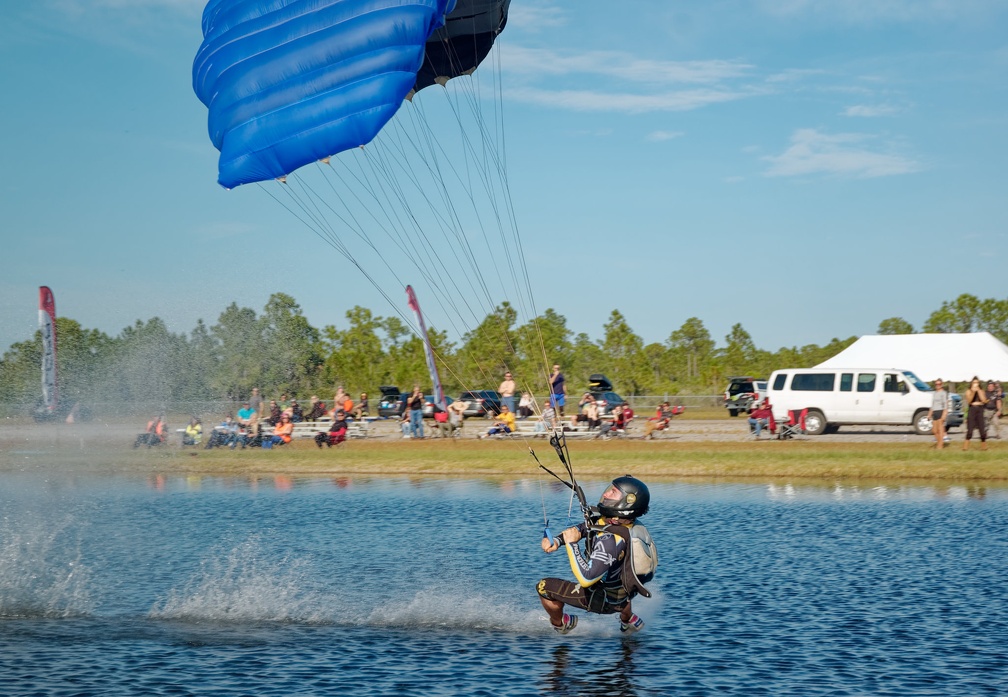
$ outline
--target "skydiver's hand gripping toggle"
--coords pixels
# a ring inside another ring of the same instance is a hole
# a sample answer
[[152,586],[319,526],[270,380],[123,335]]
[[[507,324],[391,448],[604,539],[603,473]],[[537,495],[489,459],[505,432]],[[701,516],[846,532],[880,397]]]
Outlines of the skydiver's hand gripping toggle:
[[550,553],[555,551],[565,544],[576,544],[581,538],[580,530],[576,527],[571,527],[566,529],[554,538],[549,536],[548,526],[544,530],[544,536],[542,540],[542,547],[545,553]]

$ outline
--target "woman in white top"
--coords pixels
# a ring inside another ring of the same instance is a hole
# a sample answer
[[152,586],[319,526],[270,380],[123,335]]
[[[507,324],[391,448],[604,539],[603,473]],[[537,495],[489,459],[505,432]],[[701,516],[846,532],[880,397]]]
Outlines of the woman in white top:
[[944,389],[942,379],[936,379],[934,385],[935,392],[933,397],[931,410],[932,428],[933,433],[936,439],[936,448],[941,450],[944,446],[945,430],[945,426],[948,404],[948,394]]

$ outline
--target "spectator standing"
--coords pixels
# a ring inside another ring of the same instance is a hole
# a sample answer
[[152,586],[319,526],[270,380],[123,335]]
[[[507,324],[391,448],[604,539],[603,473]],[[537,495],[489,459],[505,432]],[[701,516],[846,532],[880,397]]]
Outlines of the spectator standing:
[[251,396],[249,402],[250,407],[256,412],[257,416],[265,416],[264,405],[264,401],[260,394],[259,388],[253,387],[251,392]]
[[986,394],[988,401],[985,407],[984,415],[988,438],[1000,438],[999,433],[999,421],[1002,409],[1002,398],[998,384],[993,381],[988,381],[987,385]]
[[507,371],[504,376],[503,380],[499,386],[498,391],[501,395],[501,404],[508,406],[509,410],[514,414],[516,410],[515,399],[516,385],[511,372]]
[[964,397],[964,402],[968,403],[967,425],[963,451],[968,450],[974,428],[979,431],[981,442],[981,449],[986,450],[987,430],[984,416],[988,400],[986,394],[982,388],[980,380],[976,375],[972,380],[969,388]]
[[560,370],[560,366],[556,363],[552,368],[552,373],[550,377],[551,389],[551,400],[560,417],[563,417],[564,413],[565,399],[567,392],[564,375]]
[[943,381],[940,378],[935,380],[934,385],[935,392],[933,396],[931,410],[932,430],[937,442],[934,447],[941,450],[944,446],[945,434],[945,424],[947,413],[949,399],[948,394],[944,389]]
[[343,386],[338,386],[336,393],[333,399],[333,416],[340,408],[347,412],[347,402],[351,401]]
[[406,406],[406,410],[409,414],[410,424],[410,435],[414,438],[420,439],[424,438],[423,413],[424,397],[419,385],[414,385],[413,391],[407,399]]

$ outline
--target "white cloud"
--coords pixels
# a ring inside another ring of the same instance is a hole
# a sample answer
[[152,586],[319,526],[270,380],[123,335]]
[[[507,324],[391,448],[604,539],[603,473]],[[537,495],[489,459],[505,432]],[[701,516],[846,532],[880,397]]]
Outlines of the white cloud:
[[48,0],[49,4],[57,11],[74,16],[84,15],[102,11],[120,11],[128,14],[153,9],[166,9],[190,16],[200,16],[206,0]]
[[679,138],[685,135],[685,133],[681,131],[669,131],[659,130],[651,133],[647,136],[647,140],[656,142],[660,142]]
[[840,2],[825,2],[821,0],[761,0],[760,6],[765,13],[776,16],[806,18],[813,16],[827,21],[854,24],[873,24],[881,22],[937,22],[965,20],[1003,12],[1004,6],[1003,0],[844,0]]
[[525,4],[513,3],[510,7],[508,14],[508,27],[517,28],[534,33],[566,25],[568,21],[567,11],[544,0],[537,0],[538,2]]
[[646,94],[611,92],[600,90],[553,90],[528,87],[509,89],[506,95],[507,99],[526,103],[578,111],[597,112],[640,113],[670,111],[684,111],[696,109],[713,104],[737,100],[756,94],[751,92],[711,89],[699,89]]
[[853,105],[847,107],[843,110],[842,115],[850,117],[869,117],[867,118],[878,117],[891,116],[899,112],[896,107],[889,105]]
[[834,175],[858,178],[870,178],[906,174],[920,171],[921,165],[912,159],[894,152],[886,152],[885,144],[875,150],[868,147],[878,138],[865,134],[849,133],[832,135],[824,134],[815,129],[800,129],[792,135],[791,144],[781,155],[763,157],[771,165],[764,175],[774,177],[779,176]]
[[709,84],[744,76],[752,70],[753,66],[741,62],[728,60],[672,61],[641,59],[626,53],[610,51],[591,51],[579,53],[563,53],[547,49],[528,48],[506,44],[502,49],[502,69],[508,72],[539,76],[566,76],[578,74],[600,76],[633,82],[658,84],[681,83]]

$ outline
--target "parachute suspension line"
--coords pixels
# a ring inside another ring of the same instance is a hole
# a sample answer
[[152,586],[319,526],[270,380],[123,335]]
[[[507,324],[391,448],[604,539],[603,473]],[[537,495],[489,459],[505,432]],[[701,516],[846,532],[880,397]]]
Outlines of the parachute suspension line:
[[[436,150],[430,136],[431,131],[421,106],[415,102],[416,112],[410,110],[414,131],[418,136],[417,140],[425,143],[428,149],[429,156],[425,155],[414,145],[417,153],[425,163],[429,171],[441,184],[441,190],[447,190],[447,185],[442,174]],[[485,278],[476,261],[475,254],[466,236],[457,231],[456,237],[472,267],[473,271],[471,278],[476,278],[481,286],[490,308],[494,306],[491,294],[486,284]],[[467,189],[474,213],[480,221],[479,208],[476,204],[474,195],[471,189]],[[446,161],[461,183],[466,187],[466,182],[459,175],[450,158]],[[510,351],[515,354],[514,347],[510,345],[510,340],[505,327],[501,326],[501,333],[508,342]],[[493,253],[484,229],[480,223],[484,236],[484,241],[488,250]],[[453,219],[459,221],[458,216],[452,206]],[[486,313],[496,317],[495,312],[491,309]],[[503,280],[499,279],[503,289]],[[457,228],[461,228],[460,221]]]
[[[373,159],[368,157],[369,164],[378,179],[386,182],[386,186],[392,190],[394,197],[405,210],[415,232],[425,243],[417,247],[413,238],[406,237],[405,245],[410,248],[411,252],[404,252],[414,263],[420,273],[435,291],[435,299],[443,311],[446,303],[451,306],[455,314],[461,315],[458,304],[454,302],[453,297],[461,297],[468,310],[473,313],[456,282],[445,266],[443,260],[429,251],[435,247],[414,214],[402,188],[388,164],[379,147]],[[430,267],[439,267],[442,273],[441,278],[455,286],[456,293],[454,296],[443,286],[440,280],[429,272]],[[455,331],[460,333],[452,318],[452,313],[446,313]],[[434,209],[433,203],[421,192],[430,207]],[[416,260],[426,257],[427,267]]]
[[[530,317],[542,356],[543,373],[542,377],[549,392],[550,390],[548,366],[549,362],[541,329],[538,322],[538,312],[536,308],[527,261],[516,221],[506,168],[505,152],[503,146],[503,100],[495,101],[495,107],[500,105],[501,149],[489,148],[490,155],[495,165],[498,176],[504,191],[504,197],[512,233],[526,293],[528,297],[529,308],[525,308],[523,296],[519,292],[519,306]],[[462,119],[458,109],[449,97],[449,101],[461,130],[463,141],[472,150],[471,144],[462,125]],[[498,79],[496,83],[500,92],[495,92],[495,96],[503,94],[500,76],[499,52],[494,49]],[[484,153],[488,152],[487,145],[489,139],[483,121],[477,118],[481,126],[482,141]],[[511,263],[511,256],[508,252],[508,261],[511,266],[512,278],[516,287],[522,287]],[[496,204],[494,208],[499,225],[501,216]],[[475,113],[481,111],[470,101],[470,106]],[[526,341],[532,343],[529,336]]]
[[[409,323],[408,317],[400,310],[382,287],[368,271],[364,269],[342,243],[326,235],[317,223],[310,222],[310,217],[303,206],[299,205],[302,215],[275,195],[259,182],[256,182],[260,187],[270,197],[321,239],[343,255],[348,261],[358,269],[361,273],[376,289],[395,310],[403,320]],[[292,200],[297,201],[296,197],[292,196]]]
[[[498,230],[502,230],[499,208],[496,203],[496,193],[488,176],[488,172],[483,172],[480,177],[488,197],[493,203],[493,208],[497,222]],[[466,146],[466,150],[475,161],[476,155],[468,138],[462,126],[461,118],[457,110],[452,104],[453,111],[460,126],[462,140]],[[513,258],[513,253],[502,235],[502,246],[507,263],[512,270],[512,282],[517,280],[513,272],[514,263]],[[471,192],[471,184],[467,190],[475,213],[480,220],[474,194]],[[426,117],[420,105],[416,105],[418,106],[416,117],[422,120],[426,127]],[[489,251],[492,247],[486,235],[486,231],[481,224],[480,228],[484,239],[484,243]],[[508,341],[510,350],[514,353],[516,353],[514,346],[510,344],[510,338],[502,328],[502,335],[506,337]],[[440,172],[436,165],[437,154],[431,147],[431,158],[436,161],[434,167]],[[524,298],[520,297],[518,305],[519,309],[525,310]],[[483,282],[485,292],[491,305],[493,305],[490,293]],[[452,168],[457,178],[465,185],[465,182],[453,166]],[[500,283],[502,290],[506,287],[498,271],[498,282]],[[449,96],[449,103],[451,106],[451,101]],[[452,162],[448,159],[450,166]],[[429,126],[425,130],[429,131]],[[514,286],[518,286],[515,282]]]

